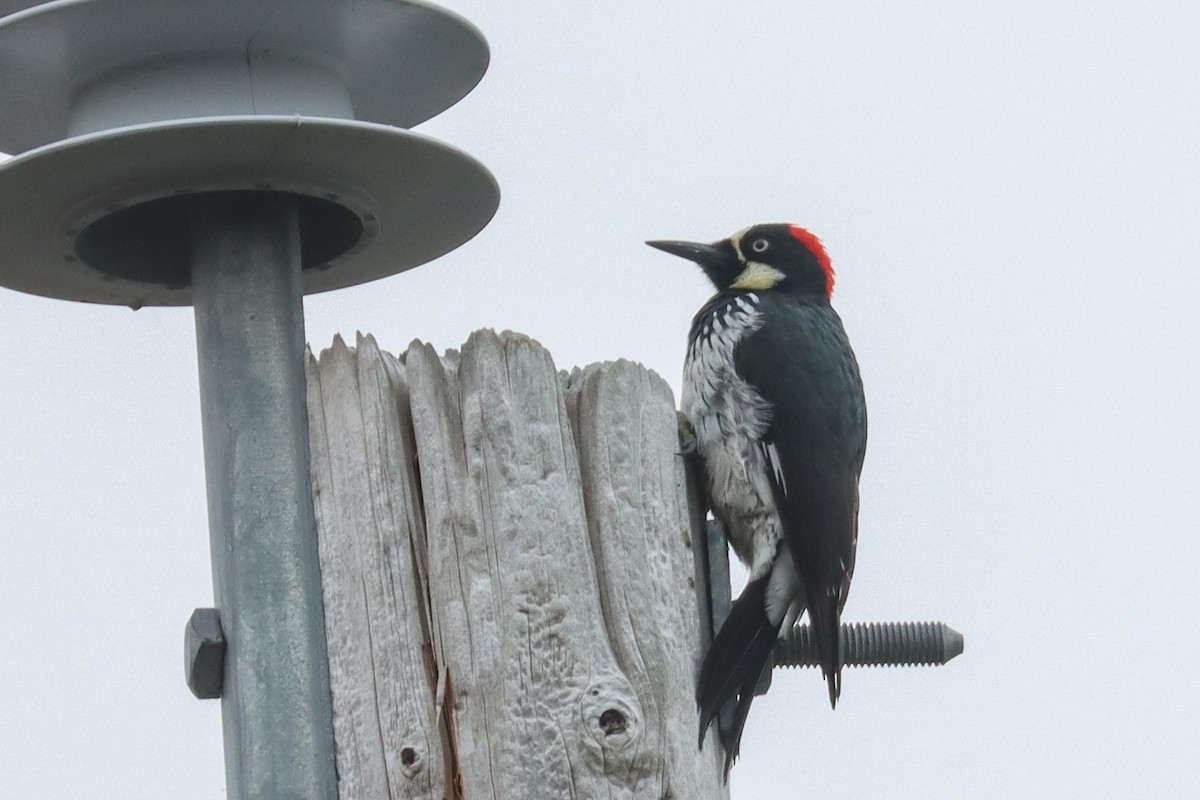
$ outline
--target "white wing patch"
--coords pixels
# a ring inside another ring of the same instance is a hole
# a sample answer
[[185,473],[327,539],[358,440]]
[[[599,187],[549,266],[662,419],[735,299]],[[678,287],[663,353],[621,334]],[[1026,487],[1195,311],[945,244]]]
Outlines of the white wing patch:
[[774,443],[769,443],[765,445],[766,459],[771,469],[778,487],[779,486],[784,497],[787,497],[788,493],[787,483],[777,449]]

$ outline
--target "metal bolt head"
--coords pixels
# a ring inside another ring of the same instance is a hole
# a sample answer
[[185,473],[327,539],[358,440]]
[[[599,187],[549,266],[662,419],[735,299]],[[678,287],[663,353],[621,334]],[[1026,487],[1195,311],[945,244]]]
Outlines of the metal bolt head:
[[188,687],[198,699],[216,699],[222,696],[226,643],[220,623],[219,611],[212,608],[197,608],[193,612],[185,628],[185,674]]

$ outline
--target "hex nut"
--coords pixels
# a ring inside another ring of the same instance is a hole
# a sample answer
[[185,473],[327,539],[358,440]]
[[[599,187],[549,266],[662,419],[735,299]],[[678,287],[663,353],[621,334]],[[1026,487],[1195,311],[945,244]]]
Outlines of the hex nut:
[[222,696],[226,643],[220,623],[219,611],[212,608],[197,608],[193,612],[185,628],[185,674],[188,687],[198,699],[216,699]]

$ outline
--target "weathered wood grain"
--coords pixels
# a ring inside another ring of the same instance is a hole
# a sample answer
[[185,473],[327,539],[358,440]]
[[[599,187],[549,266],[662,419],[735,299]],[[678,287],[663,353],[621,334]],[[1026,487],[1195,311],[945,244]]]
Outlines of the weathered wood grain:
[[725,792],[718,777],[715,737],[709,737],[703,752],[696,750],[697,713],[691,690],[701,636],[695,581],[695,560],[692,521],[687,502],[687,478],[680,448],[674,398],[667,383],[644,367],[624,360],[574,370],[568,381],[567,397],[578,445],[591,544],[595,555],[606,630],[621,669],[631,682],[643,708],[645,733],[638,745],[644,756],[630,760],[642,769],[634,797],[716,798]]
[[[414,341],[400,363],[360,337],[357,353],[338,342],[310,365],[309,392],[316,501],[322,561],[342,798],[450,797],[534,800],[541,798],[726,798],[712,746],[697,752],[693,675],[703,632],[697,602],[687,491],[670,389],[641,366],[622,361],[559,374],[548,352],[525,336],[480,331],[458,352],[439,356],[430,346]],[[420,757],[406,765],[403,750]]]
[[631,764],[644,730],[640,702],[616,663],[604,631],[572,435],[554,365],[546,351],[525,337],[479,332],[469,338],[456,367],[444,363],[428,345],[416,344],[406,353],[428,528],[432,608],[438,619],[438,649],[451,679],[453,710],[464,795],[469,798],[527,798],[608,797],[636,779]]
[[424,584],[417,579],[423,568],[424,540],[406,389],[397,359],[379,351],[373,339],[360,337],[356,351],[346,347],[339,337],[318,361],[308,354],[308,395],[314,503],[318,527],[330,667],[340,800],[398,800],[402,798],[441,798],[446,781],[441,740],[425,657],[429,639]]

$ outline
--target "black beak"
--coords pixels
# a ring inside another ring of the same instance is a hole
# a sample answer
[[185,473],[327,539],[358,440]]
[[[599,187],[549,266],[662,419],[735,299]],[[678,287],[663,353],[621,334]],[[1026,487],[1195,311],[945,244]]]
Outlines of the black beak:
[[744,268],[730,241],[726,239],[713,244],[708,244],[679,241],[647,241],[646,244],[663,251],[689,260],[699,265],[718,291],[724,291],[735,281]]
[[731,257],[731,253],[708,244],[680,241],[654,240],[656,241],[645,241],[647,245],[671,254],[687,259],[707,268],[718,268],[728,263]]

